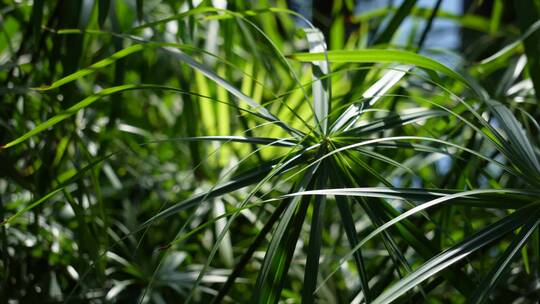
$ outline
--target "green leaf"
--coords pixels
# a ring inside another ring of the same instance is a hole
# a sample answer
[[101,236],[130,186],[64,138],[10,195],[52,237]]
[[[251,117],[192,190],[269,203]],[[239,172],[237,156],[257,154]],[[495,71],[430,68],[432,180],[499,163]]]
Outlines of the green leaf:
[[118,60],[134,53],[141,51],[145,49],[145,45],[141,44],[136,44],[125,48],[115,53],[110,56],[95,63],[86,68],[78,70],[78,71],[68,75],[54,82],[50,85],[44,85],[38,88],[34,88],[35,90],[42,91],[46,91],[55,89],[78,79],[96,72],[98,70],[106,67],[112,64]]
[[395,127],[398,127],[420,121],[424,121],[430,118],[449,115],[445,111],[437,110],[429,110],[420,109],[411,113],[401,114],[391,114],[381,119],[377,119],[359,127],[353,128],[342,134],[339,136],[346,136],[350,135],[359,136],[364,136],[385,130],[388,130]]
[[378,304],[385,304],[390,303],[417,286],[425,280],[429,278],[437,275],[445,269],[462,260],[479,249],[488,245],[507,234],[515,230],[526,220],[530,217],[531,207],[521,209],[490,225],[463,241],[442,252],[442,253],[429,260],[417,269],[393,285],[376,298],[373,303]]
[[[326,197],[324,196],[316,196],[312,201],[313,210],[308,247],[307,251],[306,266],[304,273],[304,284],[302,290],[302,303],[305,304],[315,303],[315,291],[317,284],[317,280],[319,276],[319,270],[320,256],[322,244],[322,233],[323,227]],[[320,188],[324,187],[327,177],[324,173],[316,180],[317,186],[315,187]]]
[[518,49],[522,44],[523,41],[535,33],[540,29],[540,19],[529,26],[518,39],[501,49],[494,54],[484,59],[477,65],[473,67],[473,71],[478,71],[482,73],[490,72],[494,66],[498,66],[500,64],[505,64],[510,58]]
[[89,67],[70,74],[48,86],[44,86],[34,89],[40,91],[46,91],[54,89],[85,76],[93,73],[98,70],[107,66],[122,58],[139,51],[150,48],[157,48],[162,50],[190,66],[194,69],[199,71],[207,77],[225,89],[230,93],[239,99],[245,102],[255,110],[258,114],[264,118],[274,122],[292,135],[297,136],[303,134],[281,121],[267,110],[264,106],[255,101],[235,87],[226,80],[218,75],[207,66],[194,60],[193,58],[177,49],[184,46],[170,43],[153,43],[136,44],[121,50],[106,58],[97,62]]
[[[312,62],[312,68],[313,80],[312,85],[314,116],[316,125],[318,126],[322,134],[326,134],[328,123],[328,114],[330,111],[331,89],[331,79],[324,76],[329,74],[329,65],[325,58],[324,60]],[[320,30],[315,28],[313,29],[304,29],[310,48],[310,53],[316,53],[320,52],[325,53],[327,49],[324,36]]]
[[103,28],[106,20],[109,13],[110,4],[110,0],[99,0],[98,5],[98,21],[100,28]]
[[38,125],[30,131],[21,136],[14,140],[13,140],[2,146],[3,149],[7,149],[20,143],[37,134],[42,132],[60,122],[68,118],[76,113],[77,111],[90,105],[96,101],[106,96],[119,92],[136,89],[139,86],[131,85],[124,85],[105,89],[97,94],[88,97],[84,99],[80,102],[69,108],[65,111],[60,114],[56,115],[44,122]]
[[500,142],[508,143],[499,147],[506,154],[507,158],[513,162],[528,178],[532,179],[534,183],[540,184],[540,163],[532,145],[521,125],[512,112],[505,106],[503,104],[496,101],[491,101],[489,107],[500,123],[500,127],[504,130],[504,134],[494,132],[498,137]]
[[143,20],[144,15],[143,11],[144,1],[142,0],[136,0],[136,4],[137,18],[139,22],[142,22]]
[[427,21],[423,31],[417,43],[417,49],[420,50],[422,49],[426,40],[427,36],[429,33],[432,27],[434,21],[436,17],[442,3],[442,0],[437,0]]
[[317,283],[320,254],[322,245],[322,237],[323,219],[325,207],[325,201],[324,197],[319,197],[313,200],[313,215],[310,230],[310,234],[308,252],[305,271],[304,274],[304,284],[302,290],[302,303],[315,303],[315,292]]
[[212,100],[216,99],[191,92],[189,92],[176,88],[164,86],[156,85],[140,84],[142,85],[122,85],[104,89],[98,93],[90,96],[77,103],[71,107],[59,114],[54,116],[43,123],[39,124],[30,131],[0,147],[0,149],[7,149],[23,142],[29,138],[40,133],[77,113],[78,111],[91,105],[102,98],[117,93],[132,90],[142,90],[149,89],[168,90],[187,95],[194,95]]
[[[532,81],[534,85],[535,93],[537,101],[540,100],[540,32],[535,31],[522,41],[525,48],[525,53],[527,56],[527,67]],[[523,33],[528,32],[540,19],[540,3],[535,0],[523,0],[514,2],[515,10],[517,16],[516,20]]]
[[445,74],[460,82],[469,86],[474,87],[463,76],[445,65],[425,56],[408,51],[387,49],[363,49],[361,50],[334,50],[323,53],[296,53],[289,56],[291,58],[300,61],[308,62],[324,60],[326,55],[330,62],[343,63],[399,63],[411,65]]
[[[261,303],[274,304],[279,301],[286,276],[307,209],[309,200],[299,197],[295,197],[288,206],[274,232],[268,248],[261,268],[258,275],[255,288],[252,297],[252,303]],[[318,166],[309,169],[303,176],[301,181],[297,187],[297,191],[305,190],[312,181],[313,176]]]
[[268,120],[274,122],[292,135],[297,136],[302,134],[298,131],[292,128],[280,120],[272,114],[263,106],[246,95],[227,81],[218,75],[205,65],[196,61],[186,54],[172,47],[165,47],[164,50],[175,58],[185,63],[204,74],[204,75],[224,88],[230,93],[254,108],[255,111]]
[[[347,238],[350,244],[351,248],[355,248],[358,244],[358,239],[357,234],[352,216],[351,211],[348,204],[348,200],[341,196],[336,197],[336,201],[340,215]],[[361,250],[357,250],[353,255],[357,269],[360,279],[360,283],[362,291],[363,296],[367,303],[371,303],[372,298],[369,286],[369,278],[366,272],[364,259],[363,259]]]
[[382,98],[403,78],[412,67],[411,66],[401,65],[391,69],[388,71],[376,82],[362,94],[363,102],[360,104],[354,104],[348,107],[338,118],[332,126],[332,133],[336,132],[339,130],[347,130],[354,126],[356,122],[360,117],[361,112],[365,109],[369,108]]
[[491,16],[491,22],[489,27],[489,31],[492,35],[493,34],[497,33],[499,29],[502,17],[504,8],[504,4],[502,0],[495,0],[495,2],[492,9]]
[[[356,251],[373,238],[389,228],[411,216],[433,207],[447,202],[453,200],[461,198],[473,198],[477,195],[483,194],[508,193],[530,195],[532,199],[536,197],[535,192],[525,190],[513,189],[488,189],[467,191],[451,194],[437,193],[441,190],[431,191],[424,189],[404,189],[372,188],[347,188],[345,189],[335,189],[315,190],[292,193],[285,196],[322,195],[355,196],[416,200],[414,199],[420,195],[434,195],[439,197],[421,204],[401,214],[378,227],[361,240],[358,244],[341,259],[339,265],[341,265],[348,259],[354,255]],[[336,272],[338,267],[322,282],[325,282],[332,274]]]
[[276,164],[276,161],[271,161],[262,164],[255,168],[239,175],[224,183],[214,186],[212,190],[191,197],[185,200],[175,204],[160,212],[153,216],[144,223],[143,226],[149,225],[158,220],[166,218],[183,210],[188,209],[203,201],[228,193],[259,182],[264,177],[270,173]]
[[32,209],[46,201],[58,193],[63,190],[63,186],[62,188],[56,189],[50,192],[44,196],[32,202],[16,213],[8,218],[0,222],[0,225],[7,225],[14,221],[16,219]]
[[406,0],[402,2],[402,3],[384,30],[379,34],[376,37],[371,44],[374,45],[378,44],[389,43],[395,33],[406,17],[408,17],[416,4],[417,0]]
[[66,187],[82,177],[87,172],[105,160],[109,158],[115,154],[113,153],[108,155],[98,158],[87,165],[81,169],[74,175],[67,180],[63,182],[53,190],[48,193],[42,197],[30,203],[25,207],[8,218],[0,222],[0,226],[9,224],[21,216],[29,211],[45,202],[52,197],[58,193],[66,188]]
[[[453,147],[466,152],[470,153],[483,160],[487,161],[500,167],[512,175],[522,177],[523,175],[511,168],[493,158],[487,157],[471,149],[446,141],[433,138],[426,137],[412,136],[396,136],[394,137],[385,137],[366,140],[360,142],[347,145],[336,149],[329,152],[316,161],[312,165],[317,164],[323,160],[334,155],[342,152],[348,150],[356,149],[365,146],[377,146],[382,143],[387,144],[386,142],[392,141],[415,140],[421,140],[438,143],[445,145],[449,147]],[[359,138],[355,137],[353,138],[357,140]]]
[[45,0],[35,0],[32,5],[31,21],[32,29],[34,40],[34,48],[38,48],[41,36],[44,5]]
[[[461,27],[474,30],[480,32],[488,32],[491,22],[489,18],[471,13],[466,12],[462,14],[461,13],[457,14],[451,13],[446,11],[438,10],[436,14],[437,21],[446,19],[461,26]],[[369,22],[375,19],[383,18],[392,12],[396,12],[398,10],[392,7],[391,7],[387,7],[369,11],[352,17],[352,23],[364,23]],[[433,9],[426,7],[421,7],[415,6],[410,13],[410,16],[421,18],[428,19],[434,11]],[[506,25],[505,30],[512,33],[517,30],[511,25]]]
[[305,199],[298,202],[293,201],[283,216],[273,236],[269,247],[266,253],[262,268],[257,279],[256,288],[253,298],[252,303],[264,303],[273,304],[278,303],[281,293],[290,265],[294,251],[308,207],[308,203]]
[[232,272],[228,277],[226,282],[220,289],[216,297],[212,300],[212,304],[216,304],[221,303],[228,292],[233,285],[235,281],[240,275],[252,257],[256,250],[266,239],[267,234],[270,232],[274,224],[278,221],[280,217],[283,213],[288,205],[289,201],[285,201],[280,204],[272,214],[256,237],[245,251],[240,260],[235,266]]
[[540,223],[540,219],[538,217],[539,213],[537,209],[536,211],[531,213],[530,217],[508,246],[505,251],[491,268],[489,272],[483,279],[476,289],[476,291],[468,301],[468,303],[484,303],[488,298],[490,293],[504,277],[505,273],[507,273],[510,265],[536,229]]
[[200,141],[209,141],[230,142],[247,143],[259,145],[259,144],[263,145],[283,147],[297,147],[301,148],[302,146],[295,142],[294,139],[278,138],[252,137],[236,136],[200,136],[196,137],[180,137],[163,139],[150,141],[144,144],[149,144],[167,142],[179,141],[183,142]]

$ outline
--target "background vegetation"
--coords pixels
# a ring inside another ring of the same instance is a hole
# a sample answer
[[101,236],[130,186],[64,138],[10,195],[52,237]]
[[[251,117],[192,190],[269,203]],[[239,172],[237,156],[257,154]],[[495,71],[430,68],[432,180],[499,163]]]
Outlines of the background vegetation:
[[[414,0],[399,1],[377,10],[359,10],[364,1],[314,1],[305,8],[282,1],[21,0],[0,2],[0,144],[0,301],[12,303],[82,302],[161,303],[314,303],[483,303],[534,303],[540,296],[540,149],[538,96],[540,88],[540,6],[538,1],[466,1],[463,14],[447,13],[441,0],[426,7]],[[432,49],[426,40],[448,39],[431,29],[440,19],[458,26],[461,44],[454,49]]]

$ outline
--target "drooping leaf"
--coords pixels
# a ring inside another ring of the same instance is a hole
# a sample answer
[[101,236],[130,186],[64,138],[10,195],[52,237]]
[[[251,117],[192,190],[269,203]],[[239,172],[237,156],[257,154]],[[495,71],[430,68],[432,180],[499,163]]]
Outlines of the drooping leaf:
[[530,217],[531,208],[523,208],[474,234],[474,235],[446,250],[425,263],[413,272],[386,290],[375,299],[373,303],[380,304],[386,304],[392,302],[427,279],[439,274],[442,271],[465,258],[479,249],[484,247],[490,244],[494,241],[515,230],[526,220]]
[[481,283],[477,286],[476,291],[468,301],[470,303],[484,303],[488,298],[490,293],[504,277],[505,273],[507,273],[511,263],[519,253],[521,248],[525,245],[528,240],[540,223],[540,219],[538,219],[538,211],[532,213],[530,217],[508,246],[505,251],[491,268],[489,272],[483,279]]
[[401,50],[383,49],[364,49],[360,50],[333,50],[326,53],[296,53],[289,56],[293,59],[308,62],[324,60],[326,55],[330,62],[343,63],[399,63],[412,65],[441,73],[449,76],[465,84],[470,84],[463,76],[445,65],[423,55]]

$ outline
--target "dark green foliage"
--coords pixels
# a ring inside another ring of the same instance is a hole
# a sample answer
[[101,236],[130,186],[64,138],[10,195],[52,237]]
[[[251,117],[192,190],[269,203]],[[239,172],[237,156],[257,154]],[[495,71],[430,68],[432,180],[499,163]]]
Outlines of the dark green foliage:
[[[354,16],[355,1],[316,1],[316,27],[298,28],[310,22],[286,7],[286,1],[224,1],[225,8],[217,1],[66,1],[13,1],[0,4],[0,71],[1,93],[0,131],[0,302],[19,303],[391,303],[532,303],[540,297],[540,153],[538,91],[540,87],[538,1],[475,1],[462,17],[443,11],[443,1],[433,1],[433,7],[418,7],[419,1],[401,1],[400,5]],[[436,20],[453,20],[473,42],[463,46],[452,65],[438,60],[426,42]],[[426,20],[405,46],[395,44],[406,21]],[[480,14],[488,6],[490,18]]]

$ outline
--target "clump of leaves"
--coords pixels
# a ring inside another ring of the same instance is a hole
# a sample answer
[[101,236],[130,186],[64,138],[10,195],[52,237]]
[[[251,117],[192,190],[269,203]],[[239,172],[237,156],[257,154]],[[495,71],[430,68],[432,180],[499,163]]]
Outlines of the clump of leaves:
[[[328,302],[381,303],[443,299],[481,303],[490,299],[533,298],[537,288],[523,282],[538,275],[538,243],[540,167],[538,149],[536,113],[527,113],[535,104],[535,32],[540,25],[528,16],[520,18],[523,35],[474,66],[454,69],[430,57],[405,48],[375,48],[390,43],[406,16],[426,15],[415,9],[416,1],[405,1],[390,13],[390,21],[366,48],[355,48],[362,40],[356,35],[347,36],[346,48],[327,50],[324,34],[303,18],[308,27],[298,34],[290,16],[301,17],[283,7],[249,9],[240,1],[233,1],[236,11],[187,2],[184,12],[151,21],[144,18],[142,1],[137,1],[136,14],[119,19],[121,12],[134,12],[132,7],[99,1],[95,29],[73,29],[63,23],[42,38],[39,26],[32,28],[34,43],[47,39],[66,49],[65,59],[34,53],[33,61],[50,64],[55,81],[43,86],[40,77],[13,86],[13,71],[7,74],[9,96],[29,98],[34,106],[48,110],[38,119],[19,107],[6,118],[16,120],[0,152],[15,164],[4,167],[18,186],[10,186],[10,192],[31,193],[32,200],[12,199],[3,215],[3,269],[15,270],[8,262],[22,264],[11,252],[25,235],[34,236],[36,231],[53,231],[39,240],[61,243],[69,258],[57,263],[61,271],[51,271],[49,297],[62,300],[89,299],[119,300],[137,296],[140,301],[166,302],[179,296],[185,301],[244,301],[276,303],[285,297],[308,304],[320,299]],[[78,46],[107,53],[83,67],[72,60],[83,51],[67,49],[76,40]],[[440,16],[439,3],[426,16],[427,23],[416,48],[420,49],[434,19]],[[42,24],[43,2],[38,1],[31,11],[34,26]],[[52,100],[55,95],[69,101],[47,107],[44,100]],[[62,63],[62,77],[54,77],[57,60]],[[498,1],[493,14],[500,20],[502,1]],[[148,62],[153,64],[153,80],[144,71]],[[53,203],[67,210],[61,215],[49,207]],[[139,105],[119,106],[128,99],[143,103]],[[75,236],[76,246],[68,247],[65,240]],[[63,20],[55,9],[49,21]],[[97,44],[107,38],[114,50]],[[294,46],[304,43],[306,52],[296,52]],[[21,283],[6,279],[3,286],[16,286]],[[100,100],[110,100],[110,108],[101,108]],[[31,259],[46,263],[38,252]],[[512,289],[502,286],[503,279],[512,283]],[[164,30],[173,21],[179,28]],[[492,20],[489,30],[499,28]],[[20,174],[25,169],[39,173]],[[507,104],[517,100],[528,104]],[[493,78],[500,82],[492,89]],[[104,30],[110,20],[111,31]]]

